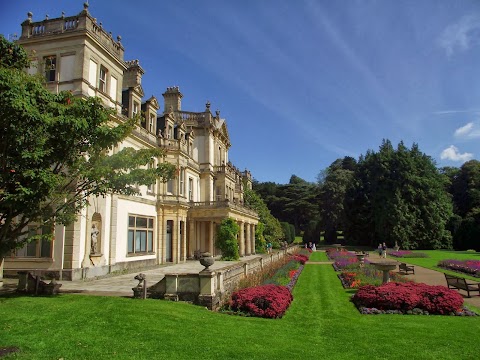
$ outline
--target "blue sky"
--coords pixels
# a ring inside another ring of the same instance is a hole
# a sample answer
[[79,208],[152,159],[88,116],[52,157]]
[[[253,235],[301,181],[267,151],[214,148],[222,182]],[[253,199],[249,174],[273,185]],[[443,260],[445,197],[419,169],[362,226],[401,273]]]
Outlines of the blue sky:
[[[390,139],[395,147],[401,139],[409,147],[414,142],[440,166],[458,166],[470,159],[480,159],[480,1],[397,0],[367,1],[248,0],[160,1],[89,0],[89,12],[115,37],[121,34],[127,60],[138,59],[146,72],[141,82],[147,98],[154,94],[163,105],[162,94],[167,86],[179,86],[184,96],[181,109],[192,111],[203,111],[207,100],[226,118],[232,144],[229,154],[230,160],[241,170],[248,168],[256,180],[287,183],[293,174],[313,183],[319,173],[337,159],[346,156],[358,157],[369,149],[377,150],[383,139]],[[61,16],[63,10],[67,17],[83,10],[83,1],[62,0],[0,0],[0,33],[7,35],[21,32],[20,23],[26,19],[28,11],[32,11],[34,21]]]

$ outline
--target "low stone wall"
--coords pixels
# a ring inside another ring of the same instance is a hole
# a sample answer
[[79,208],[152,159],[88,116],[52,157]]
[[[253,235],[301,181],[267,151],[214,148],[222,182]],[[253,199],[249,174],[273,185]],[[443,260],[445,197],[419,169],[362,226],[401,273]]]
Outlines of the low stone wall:
[[175,273],[165,274],[165,277],[158,283],[148,288],[148,295],[153,298],[167,299],[175,301],[187,301],[204,306],[212,310],[217,309],[225,301],[230,297],[231,293],[235,290],[242,279],[248,275],[262,270],[265,266],[283,259],[289,253],[294,251],[296,246],[270,254],[262,255],[258,257],[247,261],[237,262],[220,269],[213,270],[205,269],[197,274],[185,273]]

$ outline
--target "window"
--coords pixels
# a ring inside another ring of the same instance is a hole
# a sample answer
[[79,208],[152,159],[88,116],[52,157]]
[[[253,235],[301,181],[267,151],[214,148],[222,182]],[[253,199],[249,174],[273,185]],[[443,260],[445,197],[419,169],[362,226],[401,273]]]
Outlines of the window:
[[56,67],[57,65],[56,60],[56,56],[49,56],[45,58],[44,57],[45,63],[45,77],[47,82],[57,81],[56,80]]
[[[15,253],[16,257],[47,258],[51,258],[51,241],[44,239],[39,239],[28,242],[23,248],[17,249]],[[35,226],[29,226],[29,236],[40,235],[48,235],[52,234],[52,228],[49,226],[45,226],[39,229]]]
[[189,201],[193,201],[193,178],[189,178],[188,197]]
[[172,179],[168,180],[167,185],[167,194],[173,194],[174,190],[174,181],[175,180]]
[[179,179],[180,186],[179,187],[179,194],[182,195],[184,194],[184,172],[183,168],[180,168]]
[[127,252],[131,255],[136,254],[140,254],[153,253],[154,223],[154,218],[141,216],[129,215],[128,232],[128,246]]
[[132,117],[135,118],[139,112],[139,104],[138,102],[134,102],[133,105]]
[[107,74],[108,70],[105,67],[101,66],[100,69],[99,80],[99,84],[98,86],[99,90],[105,93],[106,93],[107,89]]
[[150,114],[149,128],[149,132],[154,134],[155,132],[154,126],[155,120],[155,116],[154,114]]
[[[147,190],[148,193],[152,193],[153,195],[154,191],[155,183],[154,183],[150,185],[148,185]],[[149,164],[148,162],[148,169],[153,169],[155,164],[154,163],[153,159]]]

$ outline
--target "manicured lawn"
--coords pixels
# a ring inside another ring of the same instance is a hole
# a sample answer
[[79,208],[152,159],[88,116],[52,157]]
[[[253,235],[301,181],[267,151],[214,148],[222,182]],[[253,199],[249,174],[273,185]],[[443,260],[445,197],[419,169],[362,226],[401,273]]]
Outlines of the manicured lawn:
[[23,350],[15,358],[24,359],[270,359],[477,359],[480,335],[480,317],[407,316],[395,315],[361,315],[349,300],[353,291],[343,289],[331,265],[305,265],[294,291],[294,301],[284,317],[276,320],[230,316],[187,304],[155,300],[134,300],[125,298],[66,295],[51,298],[43,297],[22,297],[0,298],[0,346],[17,346]]
[[317,251],[311,253],[310,256],[309,260],[312,261],[330,261],[327,257],[325,252],[321,252]]
[[[406,257],[402,258],[389,257],[398,261],[420,266],[442,272],[449,274],[455,275],[478,281],[478,278],[469,275],[464,273],[455,272],[437,267],[438,262],[442,260],[448,259],[469,260],[480,260],[480,253],[476,252],[459,251],[439,250],[419,250],[418,252],[424,253],[428,255],[428,258],[410,258]],[[480,340],[480,334],[479,337]]]

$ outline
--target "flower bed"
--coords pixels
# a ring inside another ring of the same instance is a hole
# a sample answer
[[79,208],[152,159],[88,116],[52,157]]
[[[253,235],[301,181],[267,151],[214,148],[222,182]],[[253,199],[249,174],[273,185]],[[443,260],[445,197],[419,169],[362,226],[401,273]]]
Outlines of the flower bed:
[[[347,269],[338,274],[344,288],[358,288],[364,285],[371,285],[378,286],[382,284],[383,278],[383,272],[377,269],[373,266],[368,264],[363,267],[359,267]],[[391,271],[389,274],[392,281],[397,282],[402,282],[402,283],[410,281],[410,280],[403,276],[395,272]]]
[[[328,258],[334,261],[333,266],[335,271],[339,271],[353,267],[358,267],[359,263],[358,257],[353,253],[345,250],[343,251],[338,251],[335,249],[328,249],[326,252]],[[364,263],[368,263],[368,259],[365,259]]]
[[428,256],[427,254],[419,252],[415,252],[408,250],[400,250],[396,251],[388,251],[388,255],[400,258],[427,258]]
[[283,285],[283,286],[287,285],[290,281],[294,273],[296,273],[301,265],[305,263],[297,259],[293,259],[287,263],[276,271],[272,277],[266,279],[263,283],[264,285],[267,284]]
[[262,285],[244,288],[233,293],[230,301],[227,306],[222,309],[227,313],[239,315],[269,318],[278,318],[282,316],[288,308],[293,298],[291,293],[304,266],[305,261],[308,260],[308,256],[298,254],[290,257],[290,261],[276,271],[270,278],[266,279]]
[[444,286],[433,286],[420,283],[409,282],[403,283],[390,282],[377,287],[370,285],[360,287],[356,294],[352,296],[352,300],[362,313],[367,314],[390,313],[411,314],[470,315],[465,312],[463,308],[463,298],[459,293]]
[[438,263],[437,266],[442,268],[456,271],[468,274],[476,277],[480,277],[480,260],[464,260],[446,259],[448,260],[443,260]]
[[287,287],[277,285],[269,284],[256,287],[243,289],[233,293],[230,303],[231,310],[240,312],[252,316],[267,318],[280,318],[288,308],[293,298],[293,297],[290,291]]
[[297,261],[303,265],[305,265],[306,261],[308,261],[309,257],[305,255],[301,254],[295,254],[288,257],[291,259]]

